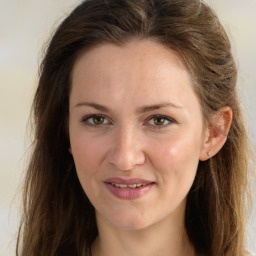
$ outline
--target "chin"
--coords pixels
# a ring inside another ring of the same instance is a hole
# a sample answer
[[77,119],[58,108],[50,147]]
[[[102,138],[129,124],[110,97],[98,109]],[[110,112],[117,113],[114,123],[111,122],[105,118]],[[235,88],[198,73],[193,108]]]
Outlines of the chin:
[[141,230],[146,228],[150,226],[155,222],[147,218],[148,216],[136,214],[135,213],[131,215],[124,214],[120,214],[116,216],[112,215],[109,221],[112,225],[120,229],[125,230]]

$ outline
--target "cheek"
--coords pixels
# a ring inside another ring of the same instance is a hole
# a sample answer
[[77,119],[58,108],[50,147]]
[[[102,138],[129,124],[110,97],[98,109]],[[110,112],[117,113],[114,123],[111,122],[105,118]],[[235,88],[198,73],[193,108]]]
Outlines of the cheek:
[[200,142],[199,144],[200,139],[196,139],[191,136],[189,137],[184,136],[172,138],[154,146],[154,151],[152,152],[152,156],[153,162],[157,170],[161,171],[165,175],[171,176],[177,178],[180,182],[184,179],[193,177],[196,172],[200,154]]
[[104,195],[98,190],[98,186],[99,182],[101,182],[99,170],[102,163],[102,159],[104,159],[104,155],[105,151],[104,147],[101,143],[94,139],[89,138],[84,136],[79,136],[75,135],[74,137],[70,139],[71,141],[72,154],[74,159],[77,175],[81,185],[84,191],[93,204],[95,203],[95,199],[100,200]]
[[72,153],[75,163],[76,168],[79,178],[85,179],[84,178],[95,174],[95,173],[101,164],[101,163],[104,158],[105,149],[104,148],[104,143],[101,142],[103,141],[98,141],[94,139],[83,136],[77,136],[75,135],[71,140],[71,145]]
[[192,137],[194,136],[187,137],[182,134],[184,136],[175,136],[164,141],[158,143],[154,145],[154,149],[151,153],[151,162],[154,168],[157,179],[159,191],[159,194],[162,200],[159,203],[158,207],[159,211],[164,208],[168,212],[173,212],[183,202],[185,202],[186,197],[188,194],[194,181],[196,173],[199,160],[199,145],[197,141]]

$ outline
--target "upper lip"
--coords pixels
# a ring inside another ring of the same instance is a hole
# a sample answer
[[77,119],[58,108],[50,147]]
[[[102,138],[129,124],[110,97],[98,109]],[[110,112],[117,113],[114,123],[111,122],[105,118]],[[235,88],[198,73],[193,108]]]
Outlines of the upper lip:
[[137,178],[131,178],[127,179],[118,177],[111,177],[113,178],[109,178],[104,181],[106,183],[114,183],[127,185],[136,184],[149,184],[154,182],[148,180]]

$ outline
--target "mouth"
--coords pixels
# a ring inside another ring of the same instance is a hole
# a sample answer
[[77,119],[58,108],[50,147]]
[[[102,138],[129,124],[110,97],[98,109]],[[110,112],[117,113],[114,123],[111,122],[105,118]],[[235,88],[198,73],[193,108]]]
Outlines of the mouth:
[[116,178],[112,178],[110,179],[109,179],[104,182],[109,191],[115,196],[120,199],[125,199],[127,200],[136,199],[148,193],[155,184],[155,182],[139,179],[130,179]]
[[130,184],[126,185],[128,184],[113,183],[108,183],[111,184],[113,186],[118,187],[116,188],[127,189],[133,189],[140,188],[149,184],[151,183],[140,183]]

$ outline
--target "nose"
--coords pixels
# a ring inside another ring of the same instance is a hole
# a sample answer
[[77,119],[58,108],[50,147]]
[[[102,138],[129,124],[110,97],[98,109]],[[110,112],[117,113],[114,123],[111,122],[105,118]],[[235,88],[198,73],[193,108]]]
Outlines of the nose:
[[136,166],[141,165],[145,162],[146,157],[145,156],[142,139],[140,135],[135,130],[135,128],[128,128],[124,129],[120,129],[114,134],[111,145],[111,148],[108,154],[108,161],[113,165],[119,170],[133,170]]

